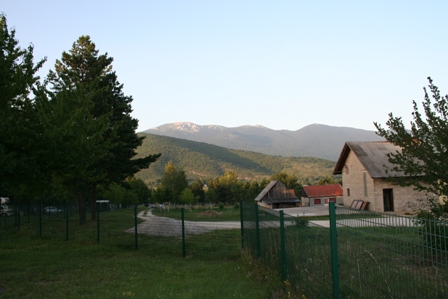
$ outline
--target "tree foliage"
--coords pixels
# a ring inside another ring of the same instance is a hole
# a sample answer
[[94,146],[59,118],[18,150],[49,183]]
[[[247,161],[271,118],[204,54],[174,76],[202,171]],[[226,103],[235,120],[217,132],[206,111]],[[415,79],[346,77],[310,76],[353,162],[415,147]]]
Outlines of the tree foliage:
[[202,203],[205,202],[205,198],[204,183],[201,179],[197,179],[197,180],[191,183],[190,188],[194,196],[195,201],[198,202]]
[[155,187],[164,171],[164,166],[168,161],[172,161],[177,166],[182,168],[186,173],[189,179],[194,181],[198,179],[207,180],[207,184],[210,184],[209,178],[221,177],[228,170],[233,170],[241,180],[256,181],[260,182],[264,178],[268,179],[273,173],[283,172],[296,175],[300,183],[316,184],[317,180],[316,178],[327,175],[331,175],[336,162],[317,158],[303,157],[285,157],[264,155],[259,153],[228,149],[208,144],[175,138],[150,134],[145,134],[146,137],[141,147],[138,148],[138,152],[141,156],[147,153],[162,152],[163,156],[159,162],[153,164],[150,168],[140,171],[136,176],[141,179],[147,184]]
[[[136,148],[141,145],[143,138],[138,136],[136,132],[138,121],[130,116],[132,97],[123,94],[123,85],[118,82],[116,73],[112,68],[113,59],[106,54],[100,54],[95,45],[88,36],[81,36],[73,45],[69,52],[63,52],[61,60],[56,60],[55,71],[51,71],[48,77],[52,90],[53,101],[59,100],[68,106],[72,104],[76,98],[86,99],[87,103],[81,106],[87,109],[81,111],[84,115],[86,126],[99,128],[93,143],[99,146],[91,147],[92,135],[79,136],[86,139],[80,143],[88,146],[83,148],[85,152],[78,152],[91,158],[86,164],[81,166],[84,173],[77,172],[77,183],[73,185],[79,197],[80,209],[80,218],[84,212],[84,203],[90,186],[91,193],[92,218],[95,218],[96,187],[100,184],[107,185],[113,183],[118,184],[128,177],[132,176],[141,169],[148,167],[150,163],[156,161],[160,154],[136,158]],[[73,122],[71,130],[76,130],[79,125]],[[80,113],[75,107],[72,113]],[[100,143],[96,142],[98,136]],[[81,218],[81,223],[85,222]]]
[[194,195],[191,189],[189,188],[185,188],[181,193],[179,197],[180,199],[180,203],[190,205],[188,204],[192,204],[194,201],[195,200]]
[[165,194],[163,200],[166,201],[179,202],[179,198],[181,193],[184,189],[188,187],[188,183],[187,178],[185,172],[181,169],[177,168],[171,160],[165,166],[165,171],[162,177],[159,189],[161,189],[165,192],[159,191],[159,194]]
[[41,172],[39,158],[35,151],[34,138],[36,134],[35,114],[33,108],[33,95],[39,86],[37,72],[46,60],[44,59],[35,64],[33,52],[34,48],[31,44],[25,49],[19,48],[14,29],[8,30],[6,15],[0,15],[0,195],[11,193],[31,192],[40,185],[41,181],[44,177]]
[[324,185],[331,184],[335,184],[337,183],[333,177],[329,176],[324,176],[326,177],[322,177],[318,180],[317,185]]
[[389,119],[386,123],[387,129],[382,127],[379,123],[374,123],[378,131],[377,134],[383,137],[390,142],[400,147],[401,151],[389,154],[389,161],[394,165],[391,170],[404,173],[407,179],[396,180],[397,183],[409,186],[413,186],[418,190],[422,190],[432,194],[448,194],[448,96],[442,96],[437,86],[433,85],[433,79],[429,78],[429,91],[424,87],[424,101],[422,102],[423,112],[421,112],[419,107],[414,100],[411,125],[410,131],[405,127],[401,117],[396,117],[390,112]]
[[100,54],[95,45],[88,36],[81,36],[73,45],[71,51],[62,53],[62,58],[56,61],[55,68],[42,84],[36,74],[44,60],[34,64],[33,45],[21,50],[15,37],[15,31],[8,29],[5,15],[0,16],[0,195],[11,195],[16,198],[24,194],[31,198],[43,195],[53,197],[57,194],[65,200],[68,196],[68,190],[79,199],[80,223],[85,223],[86,200],[90,200],[92,207],[92,215],[95,215],[96,189],[99,184],[118,190],[130,190],[139,188],[139,192],[128,193],[128,201],[137,202],[148,198],[148,188],[135,181],[123,185],[123,180],[130,177],[156,160],[161,154],[136,156],[136,149],[142,144],[143,138],[135,133],[139,121],[131,117],[131,108],[132,97],[124,95],[122,86],[112,68],[113,59],[106,54]]
[[99,55],[99,52],[89,36],[81,36],[73,45],[69,53],[63,51],[61,60],[57,60],[55,66],[55,73],[51,72],[49,77],[55,91],[70,90],[82,88],[85,95],[90,97],[92,105],[90,112],[93,118],[108,117],[108,129],[102,134],[104,142],[108,142],[110,145],[105,154],[97,157],[96,170],[105,173],[105,180],[109,182],[119,182],[133,175],[141,169],[146,168],[161,155],[150,155],[140,158],[136,158],[136,148],[141,145],[144,138],[136,134],[138,120],[131,117],[132,108],[131,107],[132,97],[123,94],[123,84],[119,83],[115,72],[112,68],[113,58],[108,57],[107,53]]
[[126,181],[132,191],[137,195],[138,203],[142,204],[145,203],[149,203],[151,195],[151,190],[147,187],[143,181],[139,179],[132,178]]

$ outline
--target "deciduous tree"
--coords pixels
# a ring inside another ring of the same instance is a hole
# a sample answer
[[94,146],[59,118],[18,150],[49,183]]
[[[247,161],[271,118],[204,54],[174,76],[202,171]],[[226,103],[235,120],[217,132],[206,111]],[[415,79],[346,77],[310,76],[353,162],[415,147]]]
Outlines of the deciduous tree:
[[177,168],[171,160],[165,166],[165,170],[161,180],[160,188],[166,190],[166,196],[165,200],[168,201],[178,202],[180,194],[184,189],[188,187],[188,183],[187,178],[185,172],[181,169]]
[[434,85],[432,79],[428,78],[429,82],[428,89],[424,88],[424,99],[422,103],[423,113],[417,103],[413,100],[413,119],[410,123],[410,129],[407,128],[403,122],[401,117],[397,117],[390,113],[388,121],[386,123],[387,128],[383,128],[379,123],[374,123],[377,129],[377,134],[383,137],[390,142],[400,147],[402,151],[398,151],[389,155],[389,161],[393,164],[392,171],[404,173],[405,178],[392,178],[396,183],[407,186],[413,186],[418,190],[425,191],[431,194],[442,195],[448,195],[448,95],[442,96],[438,87]]

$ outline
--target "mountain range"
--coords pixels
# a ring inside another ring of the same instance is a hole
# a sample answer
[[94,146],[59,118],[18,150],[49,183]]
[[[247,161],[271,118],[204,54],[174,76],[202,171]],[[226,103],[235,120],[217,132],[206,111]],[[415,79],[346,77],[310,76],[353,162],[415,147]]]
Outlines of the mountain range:
[[267,179],[273,174],[282,172],[295,175],[302,184],[314,184],[319,178],[331,175],[335,165],[334,161],[309,157],[283,157],[276,155],[267,155],[251,151],[247,151],[230,149],[206,143],[146,133],[139,136],[144,136],[143,144],[137,148],[137,157],[142,157],[151,154],[162,153],[161,157],[147,168],[137,173],[136,177],[143,180],[146,184],[154,187],[158,185],[163,174],[165,165],[170,161],[177,167],[185,171],[188,180],[193,181],[197,179],[208,180],[222,176],[227,171],[234,171],[240,180],[249,181]]
[[176,122],[162,125],[142,132],[143,133],[165,136],[210,144],[230,149],[241,150],[286,157],[312,157],[335,161],[338,159],[344,143],[350,141],[354,142],[358,141],[378,141],[385,140],[373,131],[366,130],[347,127],[338,127],[319,124],[312,124],[295,131],[285,130],[275,130],[260,126],[243,126],[231,128],[217,125],[199,125],[189,122]]

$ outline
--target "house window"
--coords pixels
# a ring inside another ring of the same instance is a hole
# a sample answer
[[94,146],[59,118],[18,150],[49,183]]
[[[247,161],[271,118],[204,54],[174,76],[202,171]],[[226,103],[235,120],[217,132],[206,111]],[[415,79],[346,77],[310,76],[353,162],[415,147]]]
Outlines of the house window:
[[345,173],[348,174],[349,174],[349,169],[348,165],[344,165]]
[[364,190],[364,196],[368,197],[366,196],[368,196],[367,189],[367,173],[365,172],[363,172],[363,176]]
[[324,201],[325,204],[328,204],[328,198],[325,198]]
[[346,189],[347,197],[350,197],[350,188],[348,188]]
[[314,205],[320,205],[321,203],[321,199],[319,198],[315,199],[314,200]]
[[336,202],[336,198],[330,198],[329,201],[332,202]]

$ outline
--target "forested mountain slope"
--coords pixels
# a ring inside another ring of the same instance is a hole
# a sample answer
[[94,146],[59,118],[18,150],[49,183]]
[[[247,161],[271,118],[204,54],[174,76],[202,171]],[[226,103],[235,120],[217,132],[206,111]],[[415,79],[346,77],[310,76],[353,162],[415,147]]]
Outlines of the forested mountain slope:
[[161,158],[147,169],[140,171],[136,176],[152,186],[156,186],[164,171],[164,167],[167,162],[171,161],[178,167],[182,168],[186,173],[188,180],[195,180],[198,178],[205,180],[223,175],[225,171],[230,170],[235,172],[240,179],[252,181],[270,177],[273,173],[283,172],[296,175],[299,179],[299,181],[312,180],[322,176],[331,175],[335,162],[323,159],[307,157],[284,157],[267,155],[255,152],[229,149],[210,144],[182,139],[150,134],[141,134],[146,136],[142,146],[137,149],[138,156],[158,153],[162,153]]

